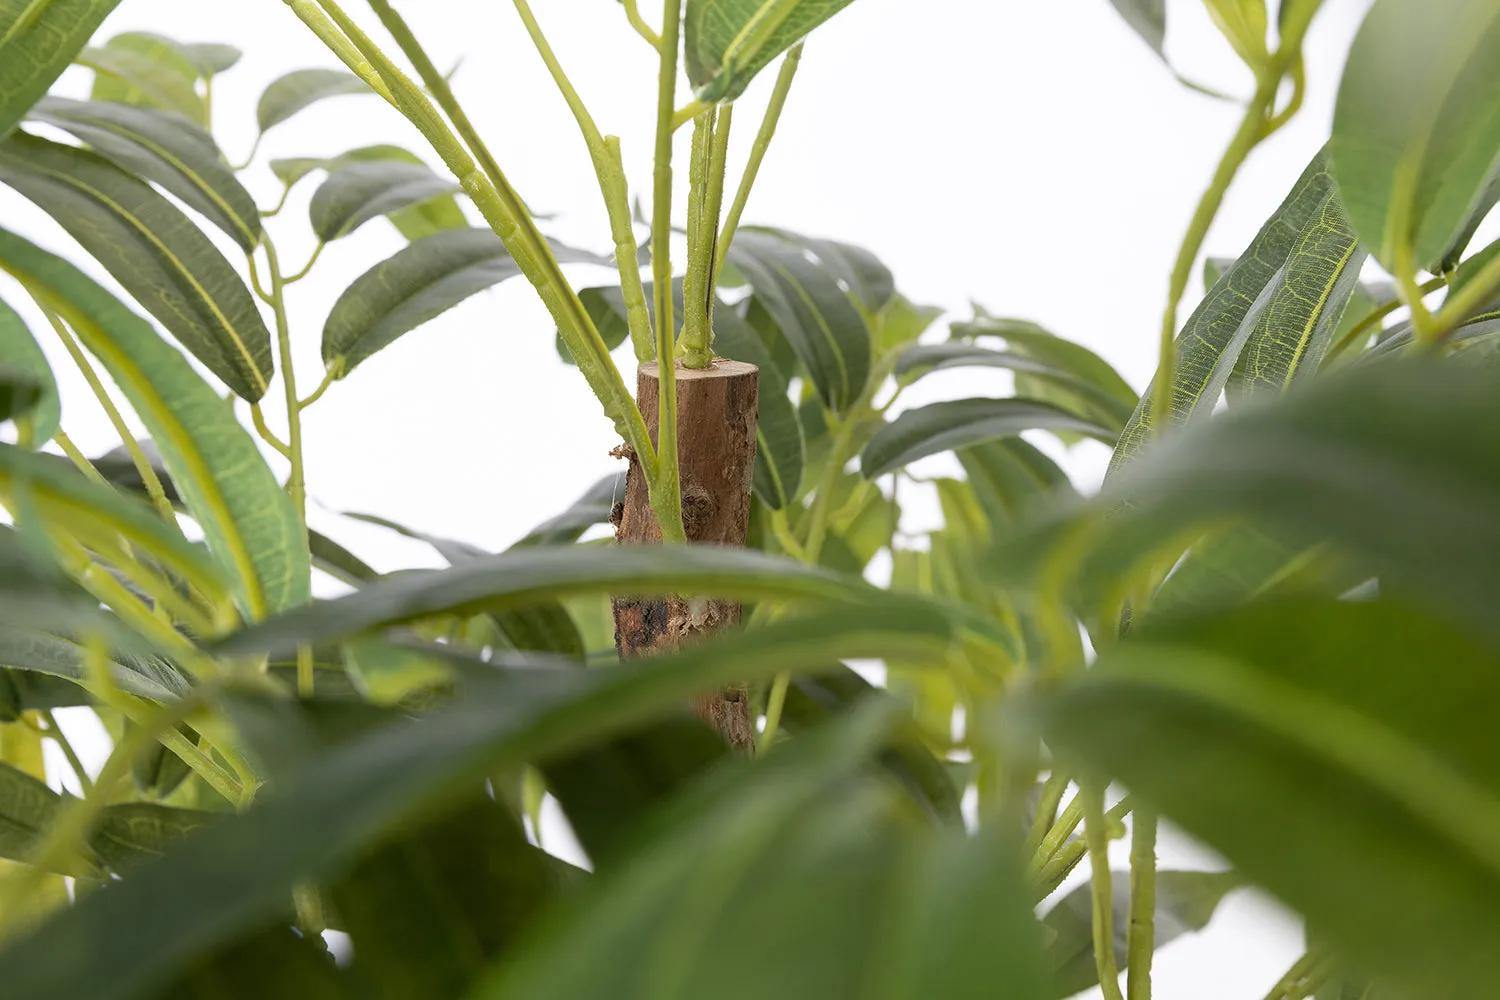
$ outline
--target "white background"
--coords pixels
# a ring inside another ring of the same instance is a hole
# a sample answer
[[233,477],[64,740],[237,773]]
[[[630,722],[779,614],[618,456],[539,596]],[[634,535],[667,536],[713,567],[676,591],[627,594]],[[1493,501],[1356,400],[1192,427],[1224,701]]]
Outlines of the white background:
[[[1169,268],[1193,207],[1238,119],[1239,108],[1183,88],[1103,0],[860,0],[813,36],[746,219],[868,246],[892,268],[905,295],[964,315],[972,299],[999,314],[1030,318],[1094,348],[1141,389],[1152,373]],[[371,359],[304,415],[309,494],[328,510],[363,510],[497,550],[613,468],[610,428],[578,375],[555,358],[552,325],[529,287],[516,281],[471,300]],[[534,210],[559,213],[543,229],[571,243],[608,251],[604,213],[581,139],[509,4],[499,0],[406,0],[398,5],[442,69],[462,59],[454,89],[514,183]],[[103,33],[144,28],[188,41],[231,41],[248,53],[214,88],[215,131],[231,160],[243,158],[254,137],[254,104],[265,83],[289,69],[338,65],[280,0],[124,0]],[[621,135],[633,193],[649,192],[655,55],[632,33],[614,0],[533,0],[534,9],[603,132]],[[1210,255],[1237,255],[1327,136],[1343,56],[1369,0],[1328,0],[1307,41],[1308,93],[1301,115],[1246,164],[1206,242]],[[1168,947],[1157,958],[1157,995],[1164,1000],[1260,998],[1301,949],[1300,928],[1271,902],[1238,892],[1204,934]],[[245,181],[264,206],[281,193],[265,162],[275,156],[330,155],[375,142],[400,142],[432,159],[410,127],[374,97],[344,97],[323,104],[271,132]],[[380,219],[326,250],[311,277],[290,291],[297,369],[304,394],[320,380],[319,340],[323,318],[338,293],[363,270],[403,244]],[[1248,95],[1251,82],[1195,0],[1171,0],[1168,51],[1185,75],[1233,94]],[[89,455],[118,443],[96,403],[56,342],[43,338],[61,385],[65,429]],[[381,569],[440,563],[428,548],[314,509],[309,517]],[[49,218],[0,188],[0,222],[76,260],[81,256]],[[307,182],[271,226],[286,269],[298,268],[313,246],[306,222]],[[1005,393],[1005,375],[952,372],[925,381],[909,400]],[[766,73],[739,103],[732,179],[748,148],[773,76]],[[1087,444],[1067,458],[1082,485],[1095,484],[1107,455]],[[1166,836],[1163,863],[1200,866],[1212,860],[1177,836]],[[908,509],[907,528],[933,525],[935,504]],[[60,88],[83,97],[89,75],[72,69]],[[15,286],[0,279],[0,295],[24,313],[29,304]],[[583,283],[605,283],[610,273],[584,267],[575,273]],[[921,471],[947,471],[956,465],[934,458]],[[361,3],[346,7],[374,27]]]

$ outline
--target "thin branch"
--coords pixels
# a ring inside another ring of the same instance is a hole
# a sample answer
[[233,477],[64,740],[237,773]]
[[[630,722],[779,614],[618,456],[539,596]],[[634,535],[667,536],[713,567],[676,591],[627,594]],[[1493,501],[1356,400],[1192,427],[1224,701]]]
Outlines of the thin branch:
[[1095,957],[1099,981],[1105,1000],[1123,1000],[1118,980],[1119,975],[1114,948],[1112,875],[1108,857],[1108,841],[1103,803],[1104,786],[1085,786],[1080,790],[1079,798],[1083,799],[1085,836],[1090,863],[1093,907],[1092,926]]
[[1158,819],[1153,811],[1144,808],[1134,811],[1130,865],[1129,922],[1127,932],[1127,1000],[1150,1000],[1152,988],[1151,971],[1155,945],[1155,920],[1157,863],[1156,850]]
[[624,0],[624,5],[629,22],[636,32],[654,48],[660,51],[662,43],[660,35],[652,29],[645,21],[638,8],[638,0]]

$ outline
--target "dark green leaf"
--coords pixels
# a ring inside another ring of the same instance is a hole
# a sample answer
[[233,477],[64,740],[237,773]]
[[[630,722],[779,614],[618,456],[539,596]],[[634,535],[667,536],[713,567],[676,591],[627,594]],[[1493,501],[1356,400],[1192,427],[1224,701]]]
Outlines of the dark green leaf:
[[1129,26],[1159,55],[1165,58],[1164,49],[1166,30],[1166,0],[1111,0],[1112,4]]
[[154,803],[116,803],[104,808],[90,835],[89,845],[102,861],[117,873],[124,873],[166,853],[174,841],[211,824],[220,817],[218,813],[169,807]]
[[49,441],[60,427],[60,398],[48,360],[22,318],[0,298],[0,357],[3,361],[0,377],[7,387],[0,390],[0,420],[25,421],[28,428],[21,442],[31,447],[39,447]]
[[259,241],[261,229],[260,216],[253,200],[223,161],[212,137],[190,121],[158,110],[101,102],[81,102],[50,96],[37,103],[27,117],[66,130],[124,170],[159,185],[213,222],[249,253]]
[[754,76],[780,54],[851,2],[849,0],[688,0],[683,28],[686,72],[701,101],[732,101],[741,94]]
[[602,477],[565,511],[538,525],[511,548],[516,549],[541,545],[562,545],[574,543],[591,526],[609,522],[613,504],[625,496],[625,473],[621,472]]
[[[0,858],[25,861],[32,857],[61,810],[63,800],[43,782],[8,764],[0,762]],[[98,872],[92,858],[74,855],[61,865],[62,873],[83,876],[96,876]]]
[[843,284],[855,300],[871,314],[878,314],[891,303],[896,295],[894,279],[888,268],[871,252],[858,246],[827,239],[808,237],[791,231],[769,227],[747,227],[739,232],[760,232],[790,242],[816,257],[821,265]]
[[315,944],[288,927],[281,919],[204,956],[184,970],[179,982],[153,996],[153,1000],[240,1000],[259,1000],[271,996],[294,996],[301,1000],[352,1000],[365,995],[354,993],[347,983],[347,976],[337,967],[322,942]]
[[1077,416],[1048,403],[1027,399],[1002,399],[973,398],[940,402],[904,412],[894,421],[880,429],[866,446],[861,456],[861,472],[868,478],[876,478],[924,457],[988,441],[1017,436],[1023,431],[1037,429],[1078,431],[1111,444],[1115,436],[1110,429]]
[[[0,625],[0,666],[57,677],[82,685],[90,680],[86,665],[86,653],[81,641],[18,624]],[[158,702],[174,702],[186,696],[191,692],[191,683],[176,667],[154,656],[115,649],[110,655],[109,669],[115,683],[128,694]]]
[[1369,12],[1350,50],[1336,104],[1330,155],[1349,217],[1385,269],[1395,272],[1402,247],[1415,257],[1409,263],[1436,270],[1453,249],[1493,182],[1500,151],[1500,9],[1490,0],[1379,0]]
[[351,586],[358,586],[376,577],[378,573],[347,549],[327,536],[315,531],[309,531],[309,546],[312,562],[315,567]]
[[1133,409],[1139,401],[1137,394],[1109,363],[1084,346],[1060,337],[1030,321],[996,317],[980,312],[972,321],[952,324],[951,333],[954,338],[993,336],[1003,339],[1012,352],[1052,367],[1094,387],[1098,393],[1116,401],[1117,405]]
[[247,287],[220,252],[183,213],[151,188],[95,154],[17,133],[0,145],[0,180],[11,185],[50,214],[192,353],[239,395],[253,402],[263,397],[274,370],[268,330]]
[[161,36],[142,32],[128,32],[111,38],[104,46],[85,48],[74,61],[95,71],[96,81],[90,99],[97,101],[149,106],[178,113],[200,126],[206,126],[208,118],[206,105],[195,89],[197,66],[174,42]]
[[429,718],[399,722],[318,757],[295,779],[242,815],[227,818],[182,842],[163,863],[146,865],[107,892],[93,893],[34,933],[9,941],[0,955],[0,981],[6,982],[7,1000],[40,1000],[62,996],[117,1000],[148,995],[190,963],[234,936],[280,914],[293,887],[345,872],[350,861],[418,816],[452,802],[494,772],[621,733],[685,703],[694,692],[728,683],[762,681],[781,670],[816,669],[839,659],[891,655],[914,661],[943,662],[956,638],[947,617],[928,610],[883,608],[878,610],[845,608],[782,623],[669,656],[648,658],[628,667],[594,671],[508,670],[485,680],[486,665],[472,663],[473,682],[461,697]]
[[350,234],[371,219],[414,207],[459,189],[456,182],[439,176],[424,164],[389,160],[371,160],[345,164],[334,168],[312,197],[309,210],[312,229],[321,241],[331,241]]
[[[495,234],[483,228],[450,229],[417,241],[359,276],[338,298],[324,326],[323,359],[327,368],[342,377],[371,355],[403,335],[488,287],[521,273]],[[560,260],[599,262],[598,256],[554,243],[553,250]]]
[[257,120],[260,131],[264,132],[285,121],[311,105],[327,98],[348,94],[369,94],[374,92],[361,80],[348,71],[328,69],[305,69],[288,73],[274,80],[262,94],[257,107]]
[[[1255,314],[1310,221],[1319,217],[1334,185],[1322,152],[1310,164],[1281,205],[1264,225],[1246,250],[1208,292],[1177,335],[1177,375],[1172,388],[1171,412],[1176,423],[1186,422],[1196,414],[1211,412],[1237,361],[1239,353],[1251,332],[1250,318]],[[1131,461],[1158,430],[1153,425],[1153,389],[1146,392],[1121,438],[1110,464],[1110,477]]]
[[[1103,650],[1096,666],[1045,705],[1047,740],[1064,757],[1107,772],[1230,860],[1239,872],[1292,904],[1342,954],[1409,995],[1443,999],[1475,996],[1500,972],[1500,851],[1494,836],[1500,811],[1500,779],[1489,707],[1500,697],[1500,662],[1494,653],[1440,623],[1392,603],[1333,601],[1257,606],[1167,626]],[[1413,664],[1441,664],[1440,677]]]
[[770,352],[756,333],[731,307],[721,304],[715,310],[714,351],[724,357],[756,365],[759,370],[758,417],[753,487],[756,496],[772,510],[783,509],[795,501],[801,486],[804,469],[804,448],[801,425],[789,397],[784,374],[776,367]]
[[[1048,948],[1054,966],[1054,997],[1070,997],[1099,983],[1093,940],[1093,903],[1091,886],[1084,885],[1066,895],[1048,913],[1042,922],[1051,932]],[[1186,934],[1202,930],[1208,924],[1223,897],[1244,883],[1235,873],[1165,870],[1157,872],[1154,941],[1157,949]],[[1118,969],[1128,968],[1127,937],[1129,925],[1130,872],[1112,872],[1114,948]]]
[[861,395],[869,378],[871,358],[871,333],[850,294],[840,286],[837,270],[809,259],[803,246],[766,230],[749,229],[738,232],[729,252],[729,262],[736,266],[752,285],[756,299],[774,321],[797,354],[826,404],[838,413],[846,409]]
[[[409,242],[446,230],[468,227],[466,217],[453,196],[444,194],[411,206],[383,213]],[[332,174],[348,164],[387,161],[422,166],[425,162],[406,149],[387,144],[357,148],[320,164]]]
[[71,63],[104,19],[119,4],[116,0],[0,0],[0,137],[5,136]]
[[251,620],[307,602],[310,589],[310,567],[301,519],[250,437],[235,418],[232,407],[139,317],[72,265],[13,234],[0,229],[0,268],[18,279],[64,319],[110,374],[149,431],[195,519],[203,529],[211,550],[233,577],[240,608]]
[[976,498],[985,511],[996,534],[1000,528],[1016,523],[1039,510],[1057,507],[1077,498],[1077,494],[1065,473],[1050,459],[1020,437],[1014,437],[971,446],[956,451]]

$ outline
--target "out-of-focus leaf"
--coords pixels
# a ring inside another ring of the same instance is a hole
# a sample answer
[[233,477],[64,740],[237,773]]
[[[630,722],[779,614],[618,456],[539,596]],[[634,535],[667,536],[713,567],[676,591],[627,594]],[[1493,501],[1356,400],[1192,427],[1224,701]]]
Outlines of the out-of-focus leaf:
[[53,0],[43,3],[32,0],[0,0],[0,137],[4,137],[68,67],[104,19],[118,4],[119,0]]
[[225,164],[211,136],[189,120],[162,111],[98,101],[83,102],[47,96],[28,112],[27,117],[68,131],[106,159],[145,180],[156,183],[209,219],[249,253],[259,240],[262,225],[254,201]]
[[624,499],[625,487],[625,472],[620,472],[603,477],[592,486],[566,510],[535,527],[511,548],[516,549],[544,545],[562,545],[574,543],[589,527],[609,521],[613,504]]
[[915,340],[943,314],[943,310],[937,307],[914,304],[898,293],[876,317],[875,332],[875,341],[879,350],[885,352]]
[[[1064,759],[1108,774],[1230,860],[1237,870],[1295,907],[1334,949],[1408,995],[1458,1000],[1500,975],[1500,846],[1493,835],[1500,812],[1500,781],[1488,708],[1500,694],[1500,662],[1493,651],[1447,625],[1391,602],[1301,601],[1243,608],[1163,626],[1102,650],[1096,665],[1043,704],[1045,738]],[[1441,678],[1412,667],[1441,663]]]
[[1111,0],[1112,4],[1125,22],[1160,56],[1165,59],[1164,45],[1166,33],[1166,0]]
[[869,378],[871,359],[871,333],[851,294],[840,285],[837,269],[809,259],[804,246],[770,230],[741,229],[731,246],[728,259],[749,280],[757,300],[793,348],[828,407],[840,413],[860,396]]
[[154,803],[117,803],[105,807],[91,833],[89,843],[95,854],[116,873],[125,873],[150,860],[162,856],[175,841],[211,824],[220,817],[216,813],[170,807]]
[[924,457],[988,441],[1016,436],[1023,431],[1036,429],[1077,431],[1111,444],[1115,436],[1110,429],[1044,402],[1028,399],[973,398],[935,403],[904,412],[894,421],[880,429],[866,446],[861,456],[861,472],[868,478],[876,478]]
[[0,421],[11,420],[27,424],[22,443],[30,447],[39,447],[49,441],[60,427],[60,399],[49,362],[27,326],[18,314],[0,298],[0,374],[0,381],[6,386],[0,389]]
[[251,438],[236,419],[231,406],[150,326],[74,266],[13,234],[0,230],[0,268],[19,280],[62,317],[103,365],[145,424],[195,519],[203,529],[211,550],[232,577],[242,612],[252,620],[307,602],[310,591],[310,567],[300,518]]
[[[468,228],[447,230],[419,240],[362,274],[339,296],[324,325],[323,358],[326,366],[341,377],[375,352],[480,291],[521,273],[497,237],[489,230]],[[599,262],[598,256],[554,243],[553,251],[561,260]]]
[[[1230,375],[1252,327],[1246,322],[1265,301],[1266,293],[1292,253],[1309,222],[1321,214],[1334,185],[1323,153],[1319,153],[1248,247],[1205,296],[1176,337],[1177,364],[1170,409],[1175,422],[1182,423],[1199,413],[1210,413]],[[1158,430],[1153,424],[1154,388],[1146,392],[1122,435],[1110,463],[1110,477],[1132,460]]]
[[[10,1000],[79,996],[108,1000],[148,995],[201,955],[283,911],[293,886],[337,876],[353,860],[418,816],[431,816],[497,770],[556,754],[629,730],[682,704],[695,692],[729,683],[766,681],[779,670],[810,670],[841,659],[883,655],[942,662],[956,637],[948,617],[927,609],[841,608],[772,625],[669,656],[646,658],[625,668],[599,671],[523,669],[469,661],[472,680],[462,696],[427,718],[396,722],[314,758],[298,775],[244,814],[226,818],[184,841],[161,863],[145,865],[107,892],[93,893],[36,932],[9,942],[0,953],[0,975]],[[1007,922],[957,920],[953,925],[989,928],[982,941],[988,955],[997,951],[995,941],[1021,943]],[[985,915],[1006,895],[994,896],[988,880],[967,878]],[[953,935],[926,922],[935,939],[928,954],[941,963]],[[913,881],[914,886],[946,884],[954,872],[928,870]],[[1001,861],[989,848],[981,856]],[[942,853],[952,861],[969,855]]]
[[172,41],[161,36],[143,32],[128,32],[113,37],[102,46],[85,48],[76,58],[77,63],[95,71],[95,84],[90,97],[96,101],[148,106],[178,113],[200,126],[207,126],[207,106],[194,88],[198,73],[196,64]]
[[424,164],[385,159],[352,162],[335,167],[315,192],[310,203],[309,212],[312,229],[320,240],[331,241],[348,235],[371,219],[416,207],[459,189],[455,181],[441,177]]
[[9,184],[51,215],[198,359],[238,394],[253,403],[263,397],[273,373],[269,333],[246,285],[222,254],[184,214],[153,189],[97,155],[16,132],[0,146],[0,181]]
[[[0,858],[25,861],[32,857],[60,812],[63,800],[42,781],[8,764],[0,762]],[[86,851],[84,856],[75,855],[66,859],[59,867],[62,874],[97,877],[98,873],[95,860]]]
[[1069,374],[1125,406],[1133,408],[1139,401],[1137,394],[1112,366],[1097,354],[1082,345],[1058,336],[1031,321],[1009,318],[995,317],[981,311],[972,321],[951,324],[951,333],[954,338],[969,338],[991,336],[1003,339],[1011,351]]
[[778,56],[848,4],[852,0],[779,0],[771,4],[763,0],[688,0],[683,30],[686,73],[702,102],[731,102],[743,92],[753,77]]
[[1379,0],[1370,10],[1349,52],[1335,109],[1330,156],[1349,218],[1386,270],[1396,272],[1402,246],[1415,258],[1408,263],[1436,271],[1468,228],[1472,216],[1489,193],[1500,159],[1500,9],[1490,0]]
[[[1099,983],[1093,940],[1093,906],[1091,886],[1084,885],[1064,896],[1046,915],[1042,924],[1051,932],[1047,949],[1053,964],[1054,997],[1070,997]],[[1231,872],[1164,870],[1157,872],[1154,941],[1157,949],[1184,935],[1204,929],[1220,903],[1229,892],[1243,885],[1243,879]],[[1112,872],[1114,948],[1117,967],[1123,972],[1128,966],[1127,940],[1129,924],[1130,872]]]
[[192,60],[201,76],[208,79],[235,66],[243,56],[243,52],[234,46],[222,43],[179,43],[179,48]]
[[[674,994],[740,1000],[771,995],[793,999],[851,995],[867,990],[873,974],[889,996],[1037,998],[1046,994],[1037,928],[1001,845],[928,825],[894,789],[862,777],[860,771],[888,731],[887,713],[865,709],[779,749],[783,765],[713,772],[655,819],[653,836],[613,878],[593,881],[574,906],[557,909],[512,961],[474,993],[476,1000],[509,996],[552,998],[608,995],[625,1000]],[[725,885],[724,858],[735,858],[734,879]],[[734,905],[722,902],[732,885]]]
[[1064,505],[1077,499],[1077,494],[1066,474],[1048,457],[1018,436],[958,449],[956,454],[964,468],[970,485],[994,528],[998,529],[1021,521],[1027,516],[1047,507]]
[[315,103],[338,95],[374,93],[363,81],[347,71],[328,69],[304,69],[290,72],[274,80],[262,94],[257,107],[257,120],[260,131],[265,132]]

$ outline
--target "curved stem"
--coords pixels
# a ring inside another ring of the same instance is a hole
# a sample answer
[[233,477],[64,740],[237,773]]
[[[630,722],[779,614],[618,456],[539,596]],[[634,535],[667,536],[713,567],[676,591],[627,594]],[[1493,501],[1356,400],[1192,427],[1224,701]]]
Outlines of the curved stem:
[[515,6],[533,42],[574,116],[584,137],[607,210],[626,309],[627,323],[637,361],[644,362],[652,359],[651,322],[638,262],[639,250],[631,220],[628,189],[617,137],[601,135],[592,117],[567,76],[535,18],[527,0],[514,0]]
[[258,402],[250,405],[253,425],[259,436],[285,458],[290,459],[291,453],[288,445],[281,441],[270,429],[265,422],[264,414]]
[[679,473],[674,336],[675,331],[671,257],[672,161],[672,120],[677,78],[682,0],[664,0],[659,67],[651,250],[654,286],[656,347],[659,387],[658,403],[657,481],[650,484],[650,499],[665,542],[686,542],[682,521]]
[[38,297],[35,301],[52,326],[93,393],[102,406],[141,478],[151,503],[165,522],[180,531],[176,516],[166,496],[158,475],[106,390],[83,350],[56,312]]
[[1434,340],[1444,338],[1500,290],[1500,255],[1491,260],[1456,292],[1450,294],[1434,317],[1432,336]]
[[[312,270],[327,243],[320,240],[303,268],[291,275],[281,279],[281,285],[291,284],[303,279]],[[273,286],[275,280],[273,277]]]
[[640,13],[638,6],[638,0],[624,0],[627,19],[636,32],[651,45],[659,51],[662,43],[660,35],[650,28]]
[[262,241],[266,252],[271,285],[271,301],[276,323],[279,358],[288,425],[288,439],[285,455],[292,464],[287,489],[304,527],[306,522],[306,497],[300,410],[297,393],[294,366],[292,361],[289,328],[284,299],[285,280],[282,275],[276,251],[269,234],[265,234]]
[[674,132],[690,123],[694,122],[700,115],[714,107],[713,103],[695,99],[681,108],[674,111],[671,118],[671,131]]
[[1133,821],[1130,866],[1129,922],[1127,932],[1127,1000],[1151,1000],[1151,970],[1155,944],[1156,874],[1157,868],[1156,849],[1158,818],[1152,810],[1142,808],[1135,811]]
[[1109,866],[1106,821],[1103,805],[1104,787],[1084,786],[1078,795],[1083,801],[1085,837],[1090,864],[1093,907],[1092,925],[1096,965],[1101,989],[1106,1000],[1124,1000],[1118,982],[1119,974],[1114,949],[1112,873]]
[[283,190],[276,204],[270,210],[261,210],[258,214],[264,219],[273,217],[280,213],[287,201],[293,185],[289,184],[284,184]]
[[239,172],[249,167],[254,160],[263,138],[263,133],[258,132],[247,155],[242,163],[229,165],[230,169],[235,172]]
[[306,409],[319,400],[336,379],[334,371],[328,371],[314,392],[298,403],[298,410]]
[[759,171],[773,139],[803,51],[803,43],[798,43],[787,52],[779,71],[768,106],[751,149],[746,167],[719,235],[717,258],[715,264],[715,280],[722,269]]

